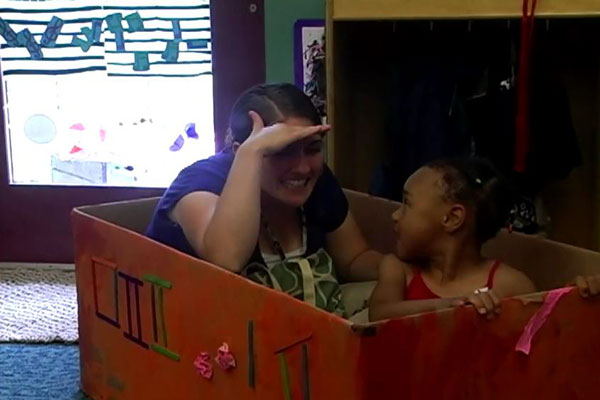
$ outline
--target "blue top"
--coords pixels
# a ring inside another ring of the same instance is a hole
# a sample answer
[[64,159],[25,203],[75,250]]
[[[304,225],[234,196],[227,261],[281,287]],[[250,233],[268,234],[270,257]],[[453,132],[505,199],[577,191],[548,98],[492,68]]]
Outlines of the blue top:
[[[209,192],[220,196],[235,157],[231,150],[227,149],[207,159],[198,161],[182,170],[174,181],[161,198],[154,213],[152,220],[147,230],[146,235],[151,238],[193,256],[197,255],[187,240],[181,227],[170,219],[168,215],[180,199],[192,192]],[[325,165],[322,173],[304,207],[306,219],[307,240],[305,256],[312,254],[321,248],[325,248],[326,240],[326,234],[335,230],[343,223],[348,213],[348,203],[341,187],[329,168]],[[254,253],[248,262],[264,262],[260,253],[257,242]]]

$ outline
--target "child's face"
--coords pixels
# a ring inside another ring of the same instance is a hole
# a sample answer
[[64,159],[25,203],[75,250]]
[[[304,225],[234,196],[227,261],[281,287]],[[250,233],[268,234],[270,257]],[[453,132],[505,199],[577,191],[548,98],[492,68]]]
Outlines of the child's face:
[[443,221],[447,211],[448,205],[444,202],[442,190],[440,183],[442,177],[440,173],[432,169],[425,167],[415,172],[406,182],[404,189],[403,203],[400,208],[393,213],[394,229],[397,235],[397,246],[398,256],[405,261],[416,261],[426,258],[430,254],[435,241],[443,232]]

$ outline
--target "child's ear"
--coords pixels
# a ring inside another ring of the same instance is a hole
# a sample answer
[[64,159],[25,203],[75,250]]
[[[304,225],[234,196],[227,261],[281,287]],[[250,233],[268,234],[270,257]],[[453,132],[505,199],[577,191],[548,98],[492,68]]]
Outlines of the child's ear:
[[442,223],[446,231],[450,233],[454,232],[460,228],[464,224],[466,217],[466,209],[463,205],[457,204],[453,204],[448,210],[448,211],[444,217]]

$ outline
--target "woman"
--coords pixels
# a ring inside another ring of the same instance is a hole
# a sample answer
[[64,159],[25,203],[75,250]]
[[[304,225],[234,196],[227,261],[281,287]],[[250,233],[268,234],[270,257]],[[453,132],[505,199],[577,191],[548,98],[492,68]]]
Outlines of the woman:
[[369,249],[348,207],[348,203],[339,184],[323,160],[323,137],[330,128],[321,124],[317,110],[303,92],[291,84],[273,84],[253,87],[243,94],[234,106],[230,119],[230,147],[209,159],[199,161],[182,171],[161,199],[147,233],[152,238],[192,255],[200,257],[234,273],[240,273],[257,282],[276,288],[328,311],[344,314],[337,278],[346,281],[377,280],[377,267],[382,255]]

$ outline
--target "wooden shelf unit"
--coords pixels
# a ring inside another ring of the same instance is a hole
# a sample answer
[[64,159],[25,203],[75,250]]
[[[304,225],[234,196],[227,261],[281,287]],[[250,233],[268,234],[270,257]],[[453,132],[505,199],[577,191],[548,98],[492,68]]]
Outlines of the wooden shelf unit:
[[[421,24],[424,28],[415,30],[407,40],[420,40],[419,35],[428,31],[428,20],[437,26],[449,22],[474,26],[496,23],[505,27],[508,19],[516,29],[521,16],[522,0],[327,0],[327,98],[328,121],[333,127],[327,139],[327,160],[343,186],[354,190],[367,191],[376,165],[380,160],[386,145],[383,139],[385,128],[385,93],[389,85],[390,47],[398,45],[392,33],[396,28]],[[551,183],[543,196],[553,224],[551,238],[584,247],[600,250],[600,93],[600,48],[596,44],[595,38],[600,37],[600,0],[538,0],[535,18],[551,20],[549,29],[556,29],[560,37],[555,48],[564,53],[564,60],[558,68],[563,76],[575,127],[585,164],[574,170],[567,180]]]
[[[522,0],[329,0],[331,18],[336,21],[361,20],[435,19],[502,18],[517,18],[521,16]],[[574,17],[600,15],[600,1],[594,0],[538,0],[536,14],[540,17]]]

